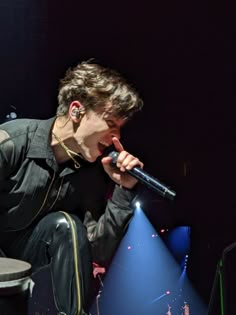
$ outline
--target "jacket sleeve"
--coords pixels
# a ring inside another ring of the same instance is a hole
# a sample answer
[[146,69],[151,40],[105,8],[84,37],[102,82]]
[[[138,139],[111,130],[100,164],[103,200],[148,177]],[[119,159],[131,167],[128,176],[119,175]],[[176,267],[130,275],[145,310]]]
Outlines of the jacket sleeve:
[[16,163],[16,158],[14,153],[15,151],[14,144],[10,138],[10,137],[6,131],[0,129],[0,183],[11,173],[12,169]]
[[122,188],[116,185],[112,196],[108,201],[104,214],[100,217],[98,221],[94,219],[91,212],[87,211],[85,215],[84,223],[87,228],[88,238],[91,244],[92,248],[92,253],[94,261],[100,264],[104,265],[108,264],[124,233],[132,216],[133,216],[134,210],[132,207],[132,202],[136,195],[136,191]]

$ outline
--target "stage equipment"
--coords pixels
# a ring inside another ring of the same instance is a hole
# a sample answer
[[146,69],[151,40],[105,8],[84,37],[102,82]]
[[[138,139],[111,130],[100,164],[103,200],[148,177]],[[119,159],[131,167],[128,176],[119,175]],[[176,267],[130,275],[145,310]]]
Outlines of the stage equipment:
[[4,257],[0,257],[0,315],[28,315],[28,300],[30,289],[32,283],[31,278],[31,265],[28,263],[20,260],[12,259]]
[[236,315],[236,267],[235,269],[236,263],[236,242],[226,247],[223,252],[222,257],[217,266],[215,277],[212,289],[210,298],[208,315]]

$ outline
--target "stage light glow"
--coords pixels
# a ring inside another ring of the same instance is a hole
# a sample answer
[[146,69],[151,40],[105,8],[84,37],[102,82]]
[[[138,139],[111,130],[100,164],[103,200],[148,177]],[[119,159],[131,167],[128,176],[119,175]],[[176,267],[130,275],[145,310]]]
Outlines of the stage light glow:
[[6,115],[6,119],[9,120],[13,120],[17,118],[17,113],[15,112],[10,112],[10,113]]
[[169,233],[167,237],[166,243],[168,247],[172,253],[179,263],[183,265],[183,263],[188,256],[188,254],[190,250],[190,227],[186,226],[179,226],[181,227],[177,227],[171,231]]
[[140,208],[141,204],[138,200],[135,204],[136,208]]
[[[125,235],[118,248],[103,282],[102,292],[99,299],[99,313],[103,315],[116,315],[127,314],[148,315],[165,314],[168,310],[167,305],[172,308],[172,313],[175,314],[183,307],[184,301],[188,301],[191,309],[191,315],[206,315],[206,307],[201,301],[192,287],[188,286],[186,291],[181,288],[185,288],[187,279],[186,270],[183,271],[180,265],[173,256],[163,240],[159,236],[141,209],[136,208],[133,219],[130,223]],[[96,300],[90,311],[92,315],[98,314],[97,309]],[[127,254],[127,249],[131,249]]]

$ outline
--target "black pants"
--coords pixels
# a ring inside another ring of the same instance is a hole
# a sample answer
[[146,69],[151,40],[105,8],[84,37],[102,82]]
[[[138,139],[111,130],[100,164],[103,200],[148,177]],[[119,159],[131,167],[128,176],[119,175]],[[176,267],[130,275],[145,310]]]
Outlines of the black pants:
[[49,265],[52,279],[55,305],[59,313],[69,315],[83,315],[89,303],[92,279],[92,262],[91,258],[90,245],[87,238],[86,230],[81,221],[74,215],[70,215],[63,212],[57,212],[46,215],[35,227],[30,227],[24,231],[0,233],[0,246],[8,258],[20,259],[29,262],[32,266],[33,272],[36,272],[44,266]]

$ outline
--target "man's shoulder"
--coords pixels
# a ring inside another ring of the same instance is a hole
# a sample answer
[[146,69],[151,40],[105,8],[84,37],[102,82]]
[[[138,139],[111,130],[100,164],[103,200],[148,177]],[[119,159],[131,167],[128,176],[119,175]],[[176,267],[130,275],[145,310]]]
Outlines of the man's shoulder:
[[40,120],[23,118],[19,118],[14,120],[8,121],[0,125],[0,130],[4,130],[11,133],[18,133],[23,132],[37,128],[37,126]]
[[25,118],[21,118],[6,122],[0,125],[0,143],[1,143],[10,139],[13,140],[23,136],[28,137],[37,131],[37,130],[40,126],[46,122],[46,120],[35,119]]
[[48,141],[48,134],[52,125],[54,118],[46,119],[48,120],[30,119],[16,119],[5,123],[0,126],[0,150],[1,154],[5,154],[9,158],[14,154],[15,157],[24,156],[30,152],[35,156],[35,152],[37,153],[36,155],[39,156],[39,152],[45,153],[47,149]]

